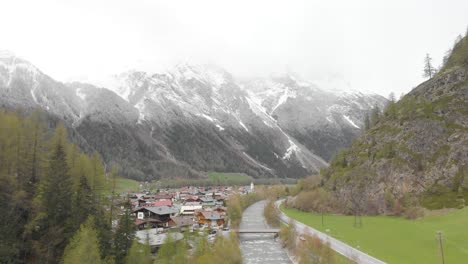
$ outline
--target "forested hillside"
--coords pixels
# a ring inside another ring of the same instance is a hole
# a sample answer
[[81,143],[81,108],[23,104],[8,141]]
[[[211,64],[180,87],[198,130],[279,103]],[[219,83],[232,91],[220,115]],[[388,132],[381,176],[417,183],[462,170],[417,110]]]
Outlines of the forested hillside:
[[402,207],[422,206],[432,209],[447,207],[463,207],[468,198],[468,36],[457,41],[439,72],[431,78],[417,87],[397,102],[393,99],[382,112],[375,111],[368,120],[366,130],[349,148],[336,155],[329,168],[322,171],[324,186],[331,190],[346,204],[356,204],[369,213],[388,213]]
[[[66,247],[73,236],[73,241],[67,248],[68,254],[74,256],[64,263],[79,263],[85,259],[90,263],[99,263],[104,259],[112,262],[113,257],[119,263],[131,245],[132,237],[118,233],[114,235],[111,231],[111,222],[116,214],[111,205],[112,196],[107,194],[111,193],[112,180],[116,178],[115,169],[107,177],[101,158],[97,153],[89,156],[80,151],[77,146],[68,141],[67,130],[60,124],[56,126],[46,121],[46,116],[38,112],[26,116],[16,113],[0,111],[0,207],[3,211],[0,215],[0,263],[59,263]],[[127,221],[120,221],[124,224],[131,220],[126,213]]]

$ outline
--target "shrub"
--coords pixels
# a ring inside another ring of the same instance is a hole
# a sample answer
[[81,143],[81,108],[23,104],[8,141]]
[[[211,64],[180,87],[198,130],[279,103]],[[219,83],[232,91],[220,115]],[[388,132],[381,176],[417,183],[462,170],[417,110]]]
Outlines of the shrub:
[[277,209],[275,205],[273,200],[269,200],[265,206],[264,209],[263,213],[267,223],[272,226],[274,227],[278,227],[280,224],[280,220]]
[[328,212],[332,210],[333,206],[331,196],[332,195],[323,189],[323,188],[319,188],[311,191],[304,191],[300,193],[296,198],[294,202],[293,207],[303,211],[310,212],[314,211],[318,212],[322,211]]
[[424,216],[424,210],[420,207],[410,207],[405,210],[404,213],[405,218],[410,219],[415,219],[420,218]]
[[296,241],[297,235],[295,230],[295,226],[293,222],[291,222],[287,225],[283,225],[280,230],[279,235],[280,239],[281,237],[283,247],[287,248],[288,250],[292,250],[296,248]]
[[303,235],[297,247],[297,254],[296,254],[300,264],[332,264],[337,262],[335,257],[335,253],[333,251],[330,247],[328,243],[324,243],[317,237],[313,235]]

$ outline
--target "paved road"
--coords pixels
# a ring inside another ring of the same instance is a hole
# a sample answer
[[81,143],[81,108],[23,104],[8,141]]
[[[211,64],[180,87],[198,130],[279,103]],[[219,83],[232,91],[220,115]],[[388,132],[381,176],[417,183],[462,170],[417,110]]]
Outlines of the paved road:
[[[296,231],[301,234],[308,234],[315,235],[323,241],[329,242],[331,248],[335,251],[355,261],[360,264],[384,264],[386,263],[369,255],[352,247],[347,244],[321,232],[313,228],[286,216],[280,209],[280,217],[283,222],[288,223],[292,220],[295,226]],[[279,205],[285,200],[280,200],[276,202],[276,205],[279,209]]]

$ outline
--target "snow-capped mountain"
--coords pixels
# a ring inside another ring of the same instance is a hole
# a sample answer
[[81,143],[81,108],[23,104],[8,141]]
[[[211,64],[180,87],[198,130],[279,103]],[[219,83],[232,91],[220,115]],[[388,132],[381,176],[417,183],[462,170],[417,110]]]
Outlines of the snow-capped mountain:
[[103,87],[78,82],[66,84],[54,81],[31,64],[8,54],[0,56],[0,102],[4,107],[33,109],[38,107],[62,119],[108,162],[118,162],[128,176],[136,178],[183,177],[200,176],[206,171],[221,171],[244,172],[255,177],[300,177],[316,172],[327,164],[326,160],[340,148],[345,147],[359,131],[364,114],[376,103],[380,106],[386,101],[381,97],[375,95],[353,94],[339,95],[324,91],[314,85],[298,81],[290,76],[243,82],[238,81],[226,71],[218,67],[180,64],[163,73],[149,73],[138,71],[130,71],[113,76]]
[[337,87],[333,90],[323,90],[313,83],[297,80],[294,76],[286,75],[278,77],[249,81],[243,85],[244,89],[248,93],[251,100],[259,106],[262,112],[270,116],[275,120],[276,124],[306,147],[326,160],[330,159],[338,150],[350,145],[352,139],[358,135],[363,124],[366,113],[376,105],[382,109],[386,103],[386,99],[376,94],[366,94],[348,89],[340,92]]

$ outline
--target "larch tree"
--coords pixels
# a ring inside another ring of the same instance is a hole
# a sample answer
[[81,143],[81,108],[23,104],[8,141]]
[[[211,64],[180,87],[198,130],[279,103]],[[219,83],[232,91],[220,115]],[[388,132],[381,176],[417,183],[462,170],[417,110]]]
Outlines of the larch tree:
[[153,263],[151,252],[151,249],[149,245],[149,241],[148,241],[144,244],[139,243],[137,238],[133,242],[128,254],[126,258],[125,264],[149,264]]
[[428,53],[427,53],[425,58],[424,61],[424,70],[423,77],[430,78],[432,78],[435,73],[436,73],[436,69],[435,68],[432,64],[432,59]]
[[77,231],[65,249],[63,257],[63,264],[74,264],[89,263],[98,264],[102,263],[101,256],[99,249],[99,243],[96,230],[94,226],[94,217],[89,217],[85,223],[81,225],[80,229]]

